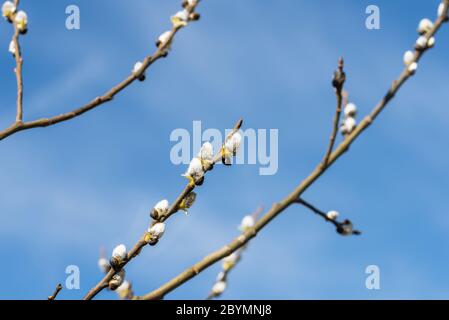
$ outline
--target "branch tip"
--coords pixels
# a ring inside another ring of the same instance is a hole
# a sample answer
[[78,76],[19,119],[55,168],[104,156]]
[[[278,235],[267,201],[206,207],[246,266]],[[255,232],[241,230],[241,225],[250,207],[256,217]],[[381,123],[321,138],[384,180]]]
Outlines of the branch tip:
[[48,296],[48,300],[51,301],[55,300],[57,296],[62,289],[63,288],[61,284],[58,284],[55,289],[54,293],[50,296]]

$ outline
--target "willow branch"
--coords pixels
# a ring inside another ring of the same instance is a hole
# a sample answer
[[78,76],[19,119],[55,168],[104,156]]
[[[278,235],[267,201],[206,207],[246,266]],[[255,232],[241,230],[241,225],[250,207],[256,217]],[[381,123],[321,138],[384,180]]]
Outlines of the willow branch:
[[[13,26],[14,30],[11,42],[14,46],[14,50],[13,54],[16,64],[14,71],[16,77],[17,87],[16,115],[16,123],[21,122],[23,117],[23,80],[22,71],[23,61],[21,52],[21,48],[19,40],[20,35],[20,31],[18,27],[17,23],[14,18],[15,16],[15,12],[14,15],[10,20]],[[17,11],[20,3],[20,0],[14,0],[14,5]]]
[[[320,163],[292,192],[279,202],[274,204],[270,210],[251,228],[220,249],[206,256],[205,258],[184,271],[174,278],[167,282],[157,289],[143,296],[137,298],[146,300],[161,299],[166,295],[197,275],[205,269],[227,256],[238,250],[244,246],[252,239],[266,226],[281,213],[293,204],[297,202],[301,195],[335,163],[348,149],[352,144],[373,122],[384,109],[406,81],[415,73],[407,65],[400,75],[392,84],[387,92],[384,96],[373,109],[347,137],[338,146],[330,155],[328,161],[328,165],[324,166]],[[425,34],[430,39],[436,33],[447,19],[449,0],[444,0],[444,5],[442,14],[438,17],[430,31]],[[419,50],[415,50],[412,62],[417,63],[428,49],[428,47]]]
[[[206,300],[210,300],[218,297],[222,295],[227,286],[228,282],[228,278],[230,273],[237,265],[241,261],[243,252],[247,249],[247,244],[234,253],[233,255],[227,257],[223,260],[222,271],[218,275],[215,283],[210,292],[206,298]],[[263,211],[263,207],[259,207],[252,215],[246,216],[243,219],[241,224],[239,228],[242,231],[246,230],[248,226],[254,224],[258,217]]]
[[[223,283],[227,283],[228,281],[228,277],[230,273],[234,268],[241,260],[243,251],[248,247],[246,245],[235,252],[235,258],[233,258],[233,266],[220,272],[217,279],[219,281],[215,284],[222,282]],[[221,296],[222,292],[220,288],[220,291],[215,291],[213,287],[211,291],[206,298],[206,300],[211,300],[220,296]]]
[[343,93],[342,95],[344,83],[346,79],[346,76],[344,72],[344,62],[343,58],[340,58],[338,68],[334,75],[333,81],[333,85],[335,89],[336,98],[337,102],[335,116],[334,116],[332,133],[331,133],[329,145],[322,163],[323,166],[327,166],[329,158],[332,152],[338,132],[340,117],[342,109]]
[[329,215],[301,198],[299,198],[293,202],[302,205],[310,210],[317,215],[323,218],[326,222],[330,222],[331,223],[336,227],[336,231],[340,234],[347,235],[359,235],[362,233],[361,232],[357,230],[353,230],[352,223],[350,220],[345,220],[341,222],[334,218],[329,217]]
[[[111,268],[99,283],[95,286],[85,295],[84,300],[90,300],[96,296],[99,292],[108,287],[109,282],[115,274],[122,270],[130,261],[137,257],[143,248],[149,244],[147,240],[148,233],[146,231],[135,244],[129,252],[128,251],[127,257],[120,266],[119,268]],[[152,222],[153,225],[159,222],[164,222],[180,210],[180,204],[197,186],[201,185],[204,179],[204,177],[193,182],[195,183],[189,182],[176,199],[169,209],[167,214]],[[209,171],[213,169],[214,165],[222,160],[222,149],[214,156],[213,161],[204,165],[204,175]],[[223,144],[223,147],[228,140],[238,131],[239,131],[243,123],[243,119],[240,119],[226,138]],[[157,243],[151,244],[156,245]]]
[[[148,56],[144,58],[141,68],[139,72],[134,72],[121,82],[102,95],[95,98],[83,106],[68,112],[55,116],[26,122],[22,122],[22,90],[18,89],[18,106],[17,121],[7,128],[1,131],[0,132],[0,141],[18,132],[35,128],[51,126],[75,118],[104,104],[114,99],[114,97],[130,85],[140,78],[151,65],[160,59],[166,57],[169,47],[178,31],[184,27],[183,25],[174,25],[171,30],[168,39],[164,44],[160,45],[152,56]],[[15,54],[17,63],[16,73],[18,76],[18,82],[19,88],[22,88],[21,71],[22,60],[19,54]],[[189,13],[193,13],[199,2],[198,0],[191,5],[186,5],[185,8]]]
[[51,300],[55,300],[57,296],[62,289],[63,288],[61,284],[58,284],[56,288],[55,289],[54,293],[50,296],[49,295],[48,300],[53,301]]

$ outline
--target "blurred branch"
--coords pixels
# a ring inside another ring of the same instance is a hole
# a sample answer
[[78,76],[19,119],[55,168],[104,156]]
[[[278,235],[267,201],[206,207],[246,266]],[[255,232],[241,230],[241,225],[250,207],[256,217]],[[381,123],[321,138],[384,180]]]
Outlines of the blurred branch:
[[51,296],[48,297],[48,300],[55,300],[57,296],[62,289],[63,288],[61,284],[58,284],[54,292]]
[[[274,204],[270,210],[251,228],[220,249],[210,254],[200,261],[184,271],[174,278],[167,282],[157,289],[141,297],[136,297],[136,299],[142,299],[146,300],[161,299],[166,295],[197,275],[205,269],[243,247],[261,231],[266,226],[281,213],[293,204],[301,200],[301,195],[331,167],[349,148],[352,144],[373,122],[384,109],[402,86],[415,72],[419,61],[422,56],[431,46],[426,46],[423,48],[415,49],[413,56],[397,79],[392,84],[387,92],[384,96],[373,109],[360,123],[337,147],[329,156],[324,167],[321,162],[291,193],[278,203]],[[431,39],[447,19],[449,4],[449,0],[444,0],[441,13],[436,20],[425,34],[426,39]],[[317,213],[321,211],[314,208]]]
[[217,280],[213,287],[211,291],[206,298],[206,300],[211,300],[218,297],[222,295],[227,285],[229,273],[230,273],[241,259],[243,251],[248,247],[244,246],[229,256],[224,258],[224,263],[223,271],[220,272],[217,278]]
[[[48,127],[75,118],[112,100],[119,93],[137,80],[142,79],[142,76],[149,67],[158,60],[167,56],[171,44],[177,32],[187,24],[178,23],[173,25],[164,42],[160,44],[153,55],[145,57],[139,70],[134,72],[121,82],[102,95],[94,99],[83,106],[66,113],[61,114],[53,117],[24,122],[22,122],[22,89],[23,87],[21,74],[22,68],[22,60],[19,47],[17,26],[14,37],[17,49],[15,55],[17,64],[16,71],[18,86],[17,117],[17,121],[0,132],[0,141],[18,132],[40,127]],[[189,15],[189,21],[197,20],[200,17],[194,11],[200,1],[194,1],[184,2],[184,6]],[[14,0],[18,4],[20,0]]]
[[[216,281],[206,299],[209,300],[216,298],[222,295],[227,286],[229,273],[234,269],[241,260],[243,252],[247,249],[247,244],[229,256],[225,257],[223,260],[222,271],[218,275]],[[243,232],[252,227],[253,227],[258,217],[263,211],[263,207],[258,207],[255,212],[250,215],[245,216],[240,224],[239,229]]]
[[[239,130],[243,124],[243,120],[239,120],[226,138],[223,144],[223,148],[214,156],[212,162],[205,162],[202,169],[204,173],[199,177],[197,177],[193,182],[191,179],[184,189],[176,199],[165,214],[161,216],[154,216],[150,228],[156,225],[164,222],[168,219],[175,213],[183,209],[183,203],[188,196],[192,194],[194,189],[198,186],[202,185],[204,181],[204,175],[209,171],[213,169],[215,164],[222,161],[224,147],[227,143]],[[153,246],[157,244],[159,239],[158,238],[154,239],[149,232],[145,232],[137,242],[127,254],[127,256],[120,264],[109,269],[103,279],[85,295],[84,300],[89,300],[93,298],[104,289],[108,287],[109,283],[113,277],[117,274],[133,259],[138,256],[143,248],[147,245]]]

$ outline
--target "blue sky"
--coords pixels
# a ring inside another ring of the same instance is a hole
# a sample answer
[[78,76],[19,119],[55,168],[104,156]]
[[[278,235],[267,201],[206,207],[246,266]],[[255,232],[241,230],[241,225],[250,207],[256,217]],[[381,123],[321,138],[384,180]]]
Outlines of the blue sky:
[[[203,18],[178,34],[169,57],[152,66],[144,83],[135,83],[112,102],[74,120],[53,127],[20,133],[0,142],[0,245],[2,281],[0,299],[45,299],[64,278],[66,265],[78,265],[81,271],[81,290],[62,290],[61,299],[79,299],[102,277],[96,265],[101,245],[109,252],[118,244],[133,245],[149,223],[148,210],[162,198],[173,200],[184,186],[183,167],[170,163],[170,133],[179,127],[191,130],[193,120],[201,120],[204,128],[228,129],[242,116],[248,129],[279,129],[279,170],[275,176],[259,176],[258,166],[242,165],[226,168],[220,166],[207,176],[205,185],[198,190],[198,199],[189,217],[179,214],[169,221],[165,236],[157,247],[146,249],[127,269],[127,278],[132,281],[137,294],[147,293],[239,234],[236,228],[242,217],[261,205],[268,207],[285,196],[310,172],[325,153],[336,101],[329,82],[339,56],[345,56],[347,77],[346,88],[362,115],[370,111],[402,69],[402,54],[415,43],[417,22],[425,16],[434,19],[439,1],[299,1],[247,0],[243,1],[205,0],[198,9]],[[336,209],[364,232],[361,237],[341,238],[332,227],[301,207],[290,208],[264,229],[250,245],[240,265],[233,271],[224,299],[350,299],[449,298],[448,262],[449,222],[449,181],[446,138],[449,134],[449,78],[448,71],[449,31],[446,25],[437,36],[436,45],[421,62],[416,76],[404,87],[381,117],[303,197],[326,211]],[[180,8],[180,0],[92,1],[51,1],[41,2],[22,0],[22,8],[29,14],[29,33],[20,39],[23,43],[25,92],[24,109],[26,120],[53,115],[78,107],[122,80],[137,60],[154,51],[154,40],[169,27],[169,16]],[[0,23],[0,90],[1,94],[0,127],[8,126],[15,116],[15,93],[14,62],[7,51],[12,29],[7,23]],[[207,295],[221,267],[217,264],[171,294],[167,299],[202,299]],[[65,30],[65,7],[73,3],[81,8],[81,30]],[[365,29],[365,8],[370,4],[377,4],[381,11],[381,30]],[[381,268],[381,290],[365,289],[365,267],[374,264]],[[115,294],[106,291],[97,298],[115,298]]]

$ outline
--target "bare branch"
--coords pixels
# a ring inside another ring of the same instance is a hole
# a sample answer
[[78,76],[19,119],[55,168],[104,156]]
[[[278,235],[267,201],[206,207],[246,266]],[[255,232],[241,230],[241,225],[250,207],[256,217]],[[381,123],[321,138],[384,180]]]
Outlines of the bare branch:
[[[323,166],[321,162],[289,195],[279,202],[273,205],[271,209],[251,228],[220,249],[210,254],[200,261],[184,271],[157,289],[141,297],[134,297],[138,299],[151,300],[164,298],[164,296],[194,277],[208,267],[243,247],[261,230],[287,208],[298,201],[303,193],[318,179],[326,172],[329,167],[345,153],[352,144],[373,122],[384,109],[402,86],[415,72],[417,65],[413,68],[409,68],[413,63],[417,63],[429,47],[416,49],[411,60],[411,64],[407,65],[400,75],[393,83],[385,95],[373,109],[349,135],[338,146],[330,155],[326,166]],[[426,35],[428,39],[433,37],[447,19],[449,4],[449,0],[444,0],[444,6],[442,12]]]
[[[15,48],[14,57],[16,61],[16,66],[15,71],[17,82],[17,103],[16,122],[21,122],[23,117],[23,81],[22,72],[23,60],[21,54],[21,49],[20,45],[19,40],[20,31],[16,22],[13,20],[14,30],[14,34],[12,40]],[[14,3],[17,9],[20,2],[19,0],[15,0]]]
[[336,228],[336,230],[339,234],[344,235],[360,235],[361,233],[360,231],[356,230],[353,229],[353,226],[351,221],[346,219],[343,222],[339,222],[336,218],[338,217],[334,217],[329,214],[330,212],[326,213],[320,210],[311,204],[300,198],[293,202],[299,204],[300,204],[311,210],[311,211],[320,216],[326,221],[332,223]]
[[54,292],[51,296],[48,297],[48,300],[55,300],[57,296],[62,289],[63,288],[61,284],[58,284],[56,287],[55,291]]

